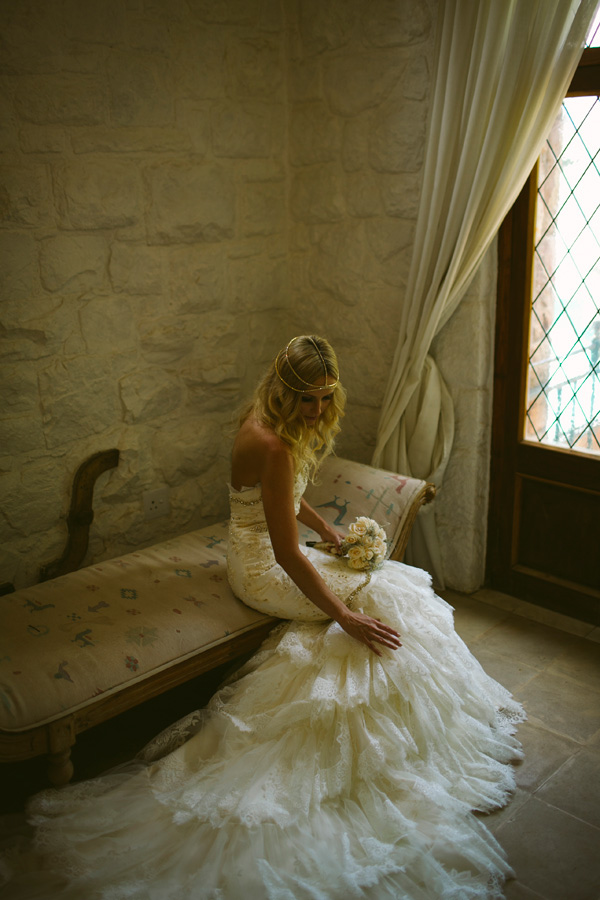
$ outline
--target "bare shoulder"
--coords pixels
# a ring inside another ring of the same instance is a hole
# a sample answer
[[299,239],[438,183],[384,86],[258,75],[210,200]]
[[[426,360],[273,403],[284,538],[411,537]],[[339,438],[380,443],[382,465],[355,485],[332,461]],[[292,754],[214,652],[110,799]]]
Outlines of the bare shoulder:
[[292,459],[288,448],[275,433],[250,416],[241,426],[234,443],[232,458],[232,482],[236,488],[244,485],[251,486],[264,480],[265,474],[275,471],[281,472],[293,467]]

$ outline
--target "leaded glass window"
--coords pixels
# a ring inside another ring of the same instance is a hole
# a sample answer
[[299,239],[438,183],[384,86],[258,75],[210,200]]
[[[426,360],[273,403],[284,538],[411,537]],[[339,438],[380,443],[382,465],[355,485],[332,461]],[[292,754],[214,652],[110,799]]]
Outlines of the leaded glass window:
[[[525,439],[561,448],[600,455],[600,99],[596,96],[578,96],[565,99],[539,161],[533,265],[533,280],[525,425]],[[590,29],[590,40],[598,41],[598,22]]]

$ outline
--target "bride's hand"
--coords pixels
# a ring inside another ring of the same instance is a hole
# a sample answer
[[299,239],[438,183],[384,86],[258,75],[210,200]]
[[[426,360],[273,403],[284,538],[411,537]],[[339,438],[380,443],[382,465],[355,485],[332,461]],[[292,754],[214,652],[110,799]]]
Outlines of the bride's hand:
[[319,533],[321,540],[326,543],[330,543],[334,545],[331,552],[335,555],[339,555],[341,542],[345,536],[327,524]]
[[395,630],[376,619],[361,613],[353,612],[347,609],[347,614],[339,622],[342,628],[351,636],[368,647],[378,656],[382,655],[376,644],[380,644],[394,650],[401,646],[400,635]]

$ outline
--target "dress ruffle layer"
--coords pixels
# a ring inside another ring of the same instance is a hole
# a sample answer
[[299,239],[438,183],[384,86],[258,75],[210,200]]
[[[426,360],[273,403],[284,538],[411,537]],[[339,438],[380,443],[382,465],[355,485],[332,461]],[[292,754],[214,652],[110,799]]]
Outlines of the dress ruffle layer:
[[7,898],[52,897],[123,900],[282,900],[470,900],[501,897],[501,882],[510,872],[500,846],[471,810],[490,810],[505,804],[515,783],[509,761],[521,755],[512,731],[524,714],[505,689],[488,677],[454,631],[451,607],[432,593],[426,574],[398,563],[386,563],[354,597],[353,606],[390,624],[401,633],[403,646],[394,652],[383,648],[381,659],[330,622],[289,622],[277,627],[261,649],[213,699],[207,710],[169,729],[148,747],[144,759],[94,780],[36,796],[28,812],[36,830],[36,852],[20,861],[21,875],[7,890]]

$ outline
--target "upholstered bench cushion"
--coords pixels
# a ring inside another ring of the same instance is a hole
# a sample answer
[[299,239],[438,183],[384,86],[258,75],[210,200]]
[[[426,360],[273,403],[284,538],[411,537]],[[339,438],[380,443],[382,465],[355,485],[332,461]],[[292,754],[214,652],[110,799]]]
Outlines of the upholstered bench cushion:
[[[127,555],[0,597],[0,732],[20,732],[51,723],[226,642],[271,620],[238,602],[228,586],[225,560],[228,523],[223,522]],[[400,558],[416,513],[429,486],[421,480],[407,478],[332,456],[322,465],[317,484],[308,486],[307,499],[327,521],[343,530],[360,514],[374,518],[386,529],[392,557]],[[318,538],[313,532],[300,526],[300,541]]]
[[0,730],[19,731],[43,724],[80,709],[100,696],[113,693],[249,629],[266,618],[236,600],[228,585],[225,566],[227,523],[221,523],[119,558],[110,560],[0,598]]
[[[305,494],[307,501],[328,521],[343,532],[359,515],[373,518],[385,529],[389,543],[387,555],[397,559],[401,557],[415,518],[422,503],[434,496],[435,488],[422,480],[393,473],[339,457],[328,457],[320,468],[316,484],[309,484]],[[301,532],[302,539],[310,539],[306,533]]]

